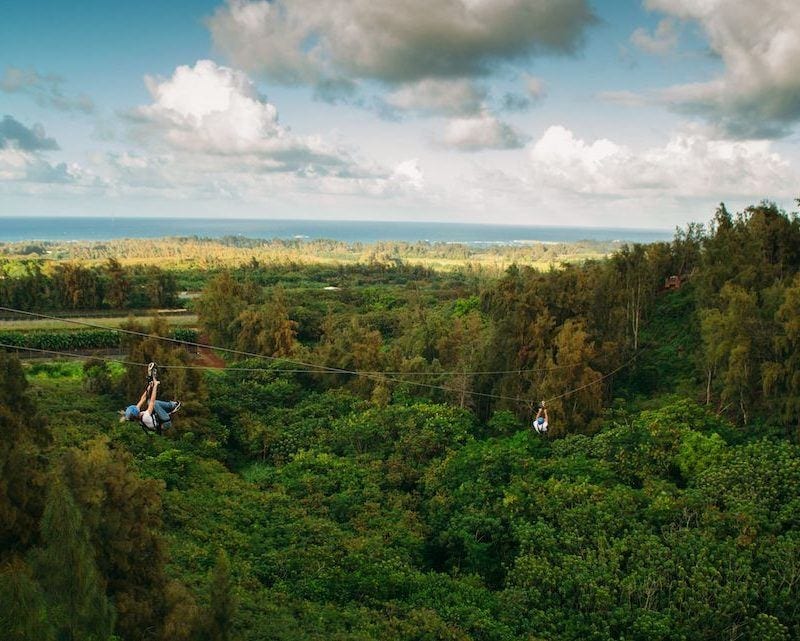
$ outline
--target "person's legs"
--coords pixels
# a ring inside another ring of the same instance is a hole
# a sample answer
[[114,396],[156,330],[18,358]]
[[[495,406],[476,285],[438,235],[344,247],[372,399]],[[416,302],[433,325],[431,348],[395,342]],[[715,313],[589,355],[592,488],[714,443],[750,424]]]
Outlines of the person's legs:
[[170,413],[174,410],[177,405],[177,403],[173,401],[168,401],[156,400],[154,409],[162,425],[170,421]]

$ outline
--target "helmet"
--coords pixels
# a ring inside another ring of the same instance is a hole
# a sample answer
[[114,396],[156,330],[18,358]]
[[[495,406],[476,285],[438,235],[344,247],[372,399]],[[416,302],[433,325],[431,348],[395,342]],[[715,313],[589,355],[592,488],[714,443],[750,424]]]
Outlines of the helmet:
[[138,407],[135,405],[131,405],[126,408],[124,415],[126,419],[130,421],[138,418],[140,413]]
[[542,417],[538,417],[537,419],[537,423],[541,425],[542,424],[544,423],[544,418]]

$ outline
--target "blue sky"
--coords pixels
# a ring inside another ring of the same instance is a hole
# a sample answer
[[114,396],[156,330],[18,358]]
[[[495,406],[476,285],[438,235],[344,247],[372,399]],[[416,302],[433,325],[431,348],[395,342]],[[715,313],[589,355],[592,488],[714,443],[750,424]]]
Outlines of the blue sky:
[[116,215],[445,220],[450,221],[652,227],[668,227],[710,218],[720,200],[735,209],[768,198],[790,210],[798,193],[797,123],[800,111],[800,19],[789,0],[660,0],[606,2],[574,0],[236,0],[217,2],[10,2],[5,3],[0,28],[0,215]]

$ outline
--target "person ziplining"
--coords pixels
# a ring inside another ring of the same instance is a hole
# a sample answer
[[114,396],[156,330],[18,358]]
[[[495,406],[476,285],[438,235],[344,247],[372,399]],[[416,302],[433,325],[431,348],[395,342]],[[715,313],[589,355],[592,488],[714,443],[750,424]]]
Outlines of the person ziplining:
[[536,417],[534,418],[532,427],[538,434],[543,435],[547,434],[549,424],[547,410],[545,406],[545,401],[541,401]]
[[137,404],[129,406],[120,412],[120,421],[138,421],[145,432],[154,432],[161,435],[164,429],[172,427],[172,417],[181,407],[181,402],[176,400],[170,401],[158,400],[157,396],[160,383],[158,379],[156,364],[152,362],[148,364],[147,377],[147,386]]

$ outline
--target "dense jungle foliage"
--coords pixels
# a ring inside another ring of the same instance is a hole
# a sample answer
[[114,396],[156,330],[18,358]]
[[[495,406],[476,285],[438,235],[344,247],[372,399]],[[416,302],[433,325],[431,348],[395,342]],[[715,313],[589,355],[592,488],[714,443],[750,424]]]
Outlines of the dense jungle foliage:
[[[8,639],[291,639],[672,640],[697,639],[788,640],[800,637],[800,221],[766,203],[732,216],[721,206],[708,228],[692,224],[669,243],[624,247],[607,259],[539,271],[519,263],[496,277],[470,269],[439,271],[404,263],[290,268],[258,262],[208,273],[194,307],[203,339],[221,348],[227,367],[198,367],[204,356],[151,336],[124,335],[128,363],[161,363],[164,396],[185,402],[166,436],[146,435],[135,423],[118,423],[117,410],[140,397],[144,368],[99,360],[23,364],[0,351],[0,623]],[[532,403],[546,398],[551,430],[545,439],[529,429]],[[127,327],[163,337],[171,330],[162,317],[145,326],[131,320]]]

